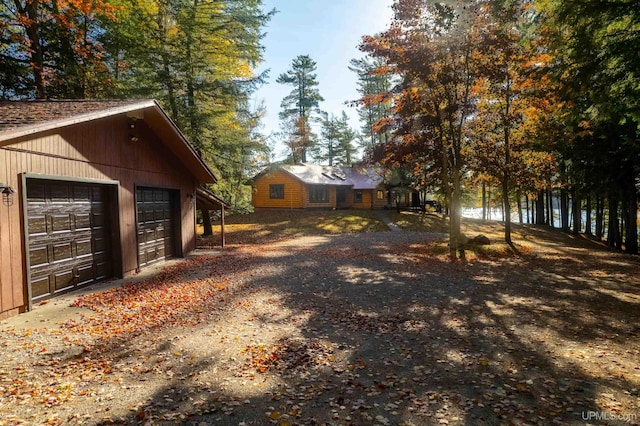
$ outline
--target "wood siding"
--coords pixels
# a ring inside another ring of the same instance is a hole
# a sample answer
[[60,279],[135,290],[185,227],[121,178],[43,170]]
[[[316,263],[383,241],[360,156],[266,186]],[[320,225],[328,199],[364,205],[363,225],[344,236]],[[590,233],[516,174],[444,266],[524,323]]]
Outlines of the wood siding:
[[[380,186],[376,189],[372,190],[373,204],[373,208],[376,209],[383,209],[388,203],[388,192],[384,187]],[[381,191],[382,193],[382,198],[378,198],[378,192]]]
[[[308,198],[308,191],[304,184],[299,180],[284,171],[278,170],[261,176],[254,182],[252,194],[252,203],[255,208],[278,208],[293,209],[306,208],[304,200]],[[278,199],[271,199],[269,186],[272,184],[280,184],[284,185],[284,198]]]
[[[355,203],[355,192],[359,191],[349,187],[345,187],[345,201],[337,204],[337,186],[327,185],[329,193],[329,201],[324,203],[313,203],[309,201],[309,193],[311,185],[307,185],[297,178],[282,170],[275,170],[258,177],[253,183],[252,203],[255,208],[286,208],[291,209],[326,208],[383,209],[388,203],[386,190],[382,185],[377,189],[365,189],[361,190],[363,194],[361,202]],[[284,199],[270,199],[270,184],[279,184],[284,185]],[[384,191],[382,200],[377,198],[378,190]]]
[[24,311],[27,305],[24,216],[22,177],[26,173],[31,178],[45,177],[63,180],[67,179],[90,180],[95,183],[105,181],[118,182],[117,200],[119,213],[120,247],[114,247],[123,274],[127,275],[138,268],[137,257],[135,201],[135,185],[165,188],[179,191],[179,202],[181,214],[180,238],[181,252],[186,253],[195,248],[195,208],[193,199],[186,194],[195,194],[196,180],[183,164],[141,120],[136,123],[136,131],[139,138],[135,143],[129,139],[129,120],[123,115],[74,125],[2,143],[0,147],[0,181],[8,184],[17,191],[10,205],[0,204],[0,317]]
[[[354,200],[354,208],[359,209],[372,209],[372,190],[368,189],[363,190],[352,190],[354,195],[353,194]],[[362,197],[361,202],[356,202],[355,194],[360,191],[362,192]]]

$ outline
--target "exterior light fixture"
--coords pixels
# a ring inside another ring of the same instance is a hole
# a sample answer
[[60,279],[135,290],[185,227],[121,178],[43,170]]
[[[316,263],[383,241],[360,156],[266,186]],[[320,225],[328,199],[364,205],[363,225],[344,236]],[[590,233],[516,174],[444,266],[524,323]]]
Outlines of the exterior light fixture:
[[129,138],[131,142],[137,142],[139,139],[138,134],[136,128],[136,122],[137,118],[133,117],[129,119],[128,127],[129,125],[128,134]]
[[16,191],[10,186],[6,184],[2,183],[0,183],[0,192],[2,195],[3,204],[9,206],[13,204],[13,197]]

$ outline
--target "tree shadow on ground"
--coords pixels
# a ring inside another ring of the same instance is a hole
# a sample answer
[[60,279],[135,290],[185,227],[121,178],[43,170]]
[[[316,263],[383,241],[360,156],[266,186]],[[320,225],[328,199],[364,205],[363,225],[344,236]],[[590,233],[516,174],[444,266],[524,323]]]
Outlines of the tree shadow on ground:
[[[600,255],[585,259],[536,256],[453,263],[443,257],[423,255],[431,242],[427,234],[382,234],[328,236],[306,241],[287,241],[241,255],[245,270],[254,272],[224,300],[226,308],[195,326],[201,333],[219,329],[243,308],[243,323],[227,332],[240,340],[232,345],[232,362],[218,349],[201,358],[196,352],[182,355],[191,360],[173,373],[177,380],[168,380],[140,408],[116,422],[170,424],[177,420],[193,424],[498,424],[511,421],[534,424],[601,422],[627,424],[638,421],[638,374],[640,306],[636,258]],[[219,380],[201,381],[202,372],[217,368]],[[253,326],[258,332],[249,337],[241,335],[242,326]],[[264,298],[268,306],[251,305],[257,294]],[[607,270],[607,261],[618,266],[613,272]],[[239,271],[229,268],[228,275]]]
[[[185,286],[195,281],[203,287],[225,285],[185,310],[165,312],[159,320],[123,333],[103,333],[99,339],[86,338],[81,351],[76,344],[42,356],[44,369],[55,362],[57,373],[73,374],[90,364],[94,370],[85,373],[86,389],[98,391],[99,395],[77,393],[76,399],[88,406],[112,404],[95,423],[110,424],[356,424],[417,424],[584,423],[628,424],[638,421],[639,378],[636,361],[640,358],[639,258],[543,241],[554,246],[552,253],[534,252],[518,257],[478,258],[462,264],[429,253],[436,240],[428,234],[406,232],[308,237],[252,247],[235,247],[223,256],[203,257],[175,268],[175,281],[159,277],[159,286]],[[95,325],[116,327],[123,313],[139,316],[146,311],[134,307],[96,313]],[[112,390],[128,397],[125,402],[104,399]]]

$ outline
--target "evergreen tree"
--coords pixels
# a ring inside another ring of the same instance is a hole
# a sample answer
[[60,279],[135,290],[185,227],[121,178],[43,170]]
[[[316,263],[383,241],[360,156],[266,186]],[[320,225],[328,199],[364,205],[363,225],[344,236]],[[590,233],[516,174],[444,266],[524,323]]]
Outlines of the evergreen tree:
[[[256,75],[253,70],[262,59],[263,27],[274,12],[262,12],[262,0],[203,1],[199,0],[83,0],[46,2],[35,0],[0,0],[0,55],[3,65],[0,69],[0,96],[5,99],[44,98],[70,98],[143,97],[157,99],[204,160],[218,175],[220,181],[240,182],[239,174],[247,176],[251,171],[244,156],[263,151],[255,149],[255,120],[261,115],[246,108],[251,93],[264,79],[265,75]],[[219,189],[227,202],[239,206],[248,202],[249,196],[241,184]]]
[[287,142],[291,148],[293,157],[303,162],[307,162],[307,153],[316,143],[315,136],[311,131],[310,120],[317,111],[320,102],[324,100],[320,94],[318,88],[317,75],[315,74],[316,64],[308,55],[300,55],[293,59],[291,67],[288,71],[279,75],[275,82],[293,86],[291,93],[284,98],[281,103],[282,110],[279,115],[281,120],[285,121],[290,120],[296,127],[295,137]]
[[356,132],[349,126],[347,113],[343,111],[340,118],[330,115],[325,112],[322,113],[321,128],[321,137],[313,151],[313,158],[329,165],[344,165],[351,166],[354,160],[355,148],[353,144],[357,137]]
[[362,140],[364,149],[372,149],[377,145],[389,141],[389,132],[381,130],[376,124],[391,114],[392,104],[392,97],[391,90],[393,86],[392,76],[384,62],[379,58],[364,57],[360,59],[351,59],[349,69],[358,75],[358,92],[361,97],[355,103],[358,107],[358,112],[362,126],[361,131],[363,136]]
[[[603,205],[608,205],[608,243],[611,248],[622,249],[630,253],[638,253],[638,226],[637,217],[640,174],[640,75],[637,71],[640,67],[640,10],[634,1],[603,2],[596,0],[552,0],[545,3],[537,10],[541,17],[540,32],[548,38],[547,50],[556,56],[553,66],[549,67],[551,77],[558,82],[563,102],[567,105],[567,113],[563,116],[562,125],[575,133],[570,143],[559,146],[558,151],[567,167],[568,176],[582,193],[594,196]],[[599,223],[603,215],[599,214]]]

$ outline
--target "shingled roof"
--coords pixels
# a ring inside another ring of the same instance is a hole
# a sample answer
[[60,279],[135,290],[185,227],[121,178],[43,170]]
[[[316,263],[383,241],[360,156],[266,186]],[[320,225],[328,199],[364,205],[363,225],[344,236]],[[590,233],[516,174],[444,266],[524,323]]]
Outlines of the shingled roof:
[[[372,167],[357,166],[351,167],[318,165],[302,163],[293,165],[279,165],[274,169],[280,169],[292,175],[306,184],[315,185],[328,185],[350,187],[354,189],[374,189],[383,182],[383,178],[381,174]],[[268,168],[256,176],[254,180],[258,177],[264,175],[275,168]]]
[[73,118],[79,121],[84,117],[91,117],[103,111],[109,111],[109,115],[113,114],[113,109],[138,109],[142,105],[154,104],[152,100],[30,100],[28,101],[0,101],[0,132],[27,126]]

